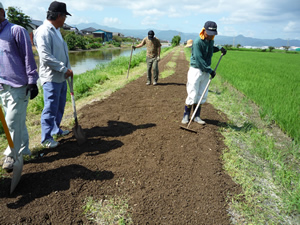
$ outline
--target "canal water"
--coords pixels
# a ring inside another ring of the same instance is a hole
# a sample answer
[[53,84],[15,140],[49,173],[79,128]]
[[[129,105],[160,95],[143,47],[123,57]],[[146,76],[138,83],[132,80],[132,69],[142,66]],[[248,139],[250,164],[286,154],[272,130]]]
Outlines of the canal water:
[[[75,75],[77,75],[93,69],[99,64],[104,64],[109,62],[120,56],[130,56],[131,52],[131,48],[127,48],[129,49],[109,49],[93,51],[87,51],[69,52],[69,57],[71,65],[71,69],[72,69]],[[141,51],[146,50],[146,48],[139,48],[134,51],[133,50],[133,55],[136,54]],[[37,64],[38,66],[38,57],[35,58]]]

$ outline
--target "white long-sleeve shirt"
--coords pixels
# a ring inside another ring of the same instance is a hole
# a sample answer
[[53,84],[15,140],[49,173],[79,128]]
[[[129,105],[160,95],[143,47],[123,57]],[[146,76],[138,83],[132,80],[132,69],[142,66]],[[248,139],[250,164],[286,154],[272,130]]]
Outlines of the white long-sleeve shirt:
[[42,86],[45,82],[50,82],[61,83],[66,80],[65,75],[68,69],[71,69],[68,53],[68,48],[66,42],[60,37],[57,29],[46,19],[43,24],[39,27],[35,33],[34,38],[34,42],[36,47],[39,54],[40,61],[40,65],[39,72]]

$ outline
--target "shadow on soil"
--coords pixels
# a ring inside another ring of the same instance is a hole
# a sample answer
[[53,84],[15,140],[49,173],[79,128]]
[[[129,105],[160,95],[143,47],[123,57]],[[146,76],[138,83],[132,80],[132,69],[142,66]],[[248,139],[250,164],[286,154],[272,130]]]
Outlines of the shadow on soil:
[[171,86],[169,85],[178,86],[186,86],[186,84],[182,83],[157,83],[157,86]]
[[[101,181],[105,180],[109,180],[113,178],[114,174],[110,171],[92,171],[80,165],[72,165],[64,166],[56,169],[50,170],[34,173],[28,173],[23,175],[20,182],[12,195],[9,195],[9,192],[11,180],[7,178],[2,181],[0,185],[1,192],[0,193],[0,198],[10,198],[15,199],[18,201],[7,204],[7,208],[16,209],[22,207],[36,199],[44,197],[49,195],[54,192],[69,190],[70,186],[70,182],[72,179],[95,180]],[[79,193],[84,183],[79,187],[78,186],[77,192]],[[44,181],[40,182],[35,182],[41,178],[42,176]]]
[[[107,127],[101,127],[97,126],[90,129],[85,129],[82,131],[86,132],[88,141],[79,147],[74,136],[70,136],[66,138],[60,139],[60,145],[53,149],[44,149],[38,153],[37,157],[31,160],[24,162],[24,164],[31,163],[39,163],[52,162],[58,160],[70,158],[74,158],[83,154],[87,152],[86,156],[94,156],[106,153],[112,150],[117,149],[123,146],[122,142],[118,140],[103,140],[100,138],[107,137],[119,137],[128,135],[139,129],[147,129],[156,126],[156,124],[148,123],[150,124],[133,125],[132,123],[116,121],[108,121]],[[53,153],[57,152],[57,154]]]

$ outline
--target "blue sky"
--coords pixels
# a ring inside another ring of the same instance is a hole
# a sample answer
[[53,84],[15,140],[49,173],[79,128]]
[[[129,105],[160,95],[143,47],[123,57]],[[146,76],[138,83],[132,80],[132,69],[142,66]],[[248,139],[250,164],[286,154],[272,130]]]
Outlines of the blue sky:
[[[233,36],[242,35],[248,37],[267,39],[273,39],[280,38],[288,40],[296,39],[300,41],[300,0],[209,0],[205,1],[193,0],[108,0],[64,0],[67,5],[67,10],[73,15],[67,18],[66,23],[74,25],[81,23],[96,23],[107,26],[124,29],[141,29],[176,30],[187,33],[198,33],[202,28],[206,20],[214,20],[218,25],[218,31],[220,35],[229,36]],[[19,7],[24,13],[33,19],[44,20],[49,4],[53,1],[39,0],[0,0],[6,9],[9,6]]]

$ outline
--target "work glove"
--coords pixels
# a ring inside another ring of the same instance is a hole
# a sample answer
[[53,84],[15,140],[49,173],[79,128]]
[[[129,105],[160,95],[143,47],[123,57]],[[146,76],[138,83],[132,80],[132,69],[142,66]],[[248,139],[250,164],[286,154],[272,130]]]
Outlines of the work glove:
[[38,92],[38,88],[36,84],[28,84],[26,90],[26,96],[30,90],[30,99],[34,99],[38,94],[39,90]]
[[226,49],[222,47],[221,50],[221,51],[223,55],[226,55],[227,51]]
[[211,73],[211,78],[213,79],[215,77],[216,73],[217,72],[213,71]]
[[158,55],[157,57],[157,62],[161,61],[160,60],[160,57]]
[[135,50],[137,48],[134,46],[132,46],[133,50]]

